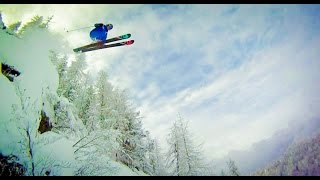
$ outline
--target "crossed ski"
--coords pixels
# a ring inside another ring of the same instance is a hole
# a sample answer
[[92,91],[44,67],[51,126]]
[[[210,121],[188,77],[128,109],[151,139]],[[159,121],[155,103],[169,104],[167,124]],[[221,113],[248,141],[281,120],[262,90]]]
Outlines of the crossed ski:
[[134,40],[131,40],[117,43],[105,45],[108,43],[116,41],[121,40],[127,39],[131,37],[131,34],[125,34],[120,36],[119,36],[102,41],[94,43],[89,44],[78,48],[73,49],[74,52],[79,52],[81,53],[96,50],[106,48],[121,46],[126,45],[130,45],[134,43]]

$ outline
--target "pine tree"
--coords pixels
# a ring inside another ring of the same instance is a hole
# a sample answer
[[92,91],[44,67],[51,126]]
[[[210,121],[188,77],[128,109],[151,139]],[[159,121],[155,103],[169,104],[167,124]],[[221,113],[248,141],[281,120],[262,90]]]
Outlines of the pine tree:
[[94,100],[94,96],[95,94],[93,85],[90,85],[89,82],[89,76],[86,75],[85,78],[85,84],[83,94],[80,94],[80,98],[77,100],[79,101],[78,104],[79,105],[78,110],[78,114],[79,118],[83,121],[84,125],[87,126],[91,115],[90,113],[91,109],[91,106],[93,106]]
[[229,170],[229,175],[232,176],[240,176],[240,173],[236,165],[235,166],[235,162],[232,160],[230,158],[228,162],[227,162]]
[[18,29],[21,25],[21,21],[14,23],[8,26],[10,27],[7,28],[7,32],[11,32],[9,33],[13,34],[17,33]]
[[[97,127],[98,121],[97,104],[97,97],[96,92],[94,88],[94,86],[90,86],[87,90],[88,95],[89,95],[87,100],[90,101],[89,106],[85,115],[83,121],[89,132],[94,131]],[[88,94],[91,93],[91,95]]]
[[49,24],[53,18],[53,16],[50,16],[52,17],[48,17],[45,21],[44,19],[43,21],[39,26],[39,28],[48,28]]
[[59,85],[57,90],[57,94],[60,96],[62,96],[63,95],[65,90],[66,90],[67,80],[67,58],[65,55],[61,55],[53,51],[50,51],[50,56],[49,56],[51,61],[54,65],[55,66],[59,76]]
[[179,137],[178,139],[179,135],[178,129],[176,121],[173,125],[173,126],[170,131],[169,137],[167,141],[169,145],[169,150],[167,154],[168,159],[167,160],[168,164],[168,168],[172,168],[173,170],[171,173],[171,175],[178,175],[176,176],[182,175],[180,171],[180,163],[181,165],[180,159],[181,157],[180,152],[181,147]]
[[[77,57],[76,55],[76,60],[72,62],[70,66],[67,70],[67,76],[66,81],[68,82],[65,86],[64,95],[71,103],[75,102],[75,101],[83,92],[84,78],[84,69],[86,66],[85,58],[84,55],[78,55]],[[79,107],[77,103],[73,104],[77,107]]]
[[173,175],[184,176],[188,176],[203,175],[203,172],[206,171],[206,167],[204,161],[202,157],[202,152],[200,144],[196,146],[191,137],[192,137],[188,129],[188,125],[186,121],[185,121],[180,117],[174,124],[169,135],[168,144],[169,142],[168,161],[169,167],[174,167]]
[[163,159],[164,157],[161,151],[161,149],[157,140],[156,139],[154,140],[151,139],[149,142],[148,155],[149,164],[151,165],[151,173],[149,174],[157,176],[162,176],[166,175]]
[[22,26],[22,28],[17,32],[18,36],[24,36],[28,34],[29,33],[31,33],[33,28],[36,27],[41,28],[45,28],[40,26],[43,22],[43,18],[44,17],[36,15],[38,16],[34,16],[31,20],[31,21]]
[[134,166],[144,170],[147,166],[145,163],[146,148],[147,146],[146,140],[147,132],[143,130],[141,121],[138,117],[137,119],[137,114],[133,112],[129,113],[131,114],[127,114],[127,116],[129,123],[128,128],[129,126],[128,133],[125,134],[125,145],[127,140],[128,142],[129,140],[129,146],[126,146],[129,148],[125,148],[125,152],[132,158]]
[[110,104],[111,105],[112,104],[111,100],[112,94],[113,96],[112,85],[108,82],[107,77],[108,77],[106,72],[105,71],[101,71],[98,73],[98,77],[96,85],[97,92],[96,97],[96,103],[97,117],[98,123],[101,127],[105,128],[113,126],[111,125],[113,124],[109,121],[108,120],[111,114]]

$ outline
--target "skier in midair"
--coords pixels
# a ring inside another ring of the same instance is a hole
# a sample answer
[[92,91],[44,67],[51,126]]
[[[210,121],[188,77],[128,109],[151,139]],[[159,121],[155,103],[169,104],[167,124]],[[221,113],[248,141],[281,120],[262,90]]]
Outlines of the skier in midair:
[[[96,50],[106,48],[115,47],[119,46],[130,45],[134,43],[134,40],[129,40],[127,41],[110,44],[107,45],[107,43],[109,43],[121,40],[127,39],[131,37],[131,34],[126,34],[119,36],[107,39],[108,32],[112,29],[113,29],[113,25],[112,24],[108,24],[104,25],[103,23],[98,23],[94,24],[95,28],[90,31],[90,38],[92,39],[93,43],[89,44],[73,49],[74,52],[79,52],[83,53],[84,52]],[[85,28],[79,28],[81,29],[70,30],[73,31],[83,29]],[[71,31],[66,31],[69,32]]]
[[96,42],[97,41],[103,41],[107,39],[107,35],[109,30],[113,29],[113,25],[111,24],[107,24],[105,25],[101,23],[96,23],[94,26],[96,27],[92,30],[91,30],[90,34],[90,38],[94,41]]

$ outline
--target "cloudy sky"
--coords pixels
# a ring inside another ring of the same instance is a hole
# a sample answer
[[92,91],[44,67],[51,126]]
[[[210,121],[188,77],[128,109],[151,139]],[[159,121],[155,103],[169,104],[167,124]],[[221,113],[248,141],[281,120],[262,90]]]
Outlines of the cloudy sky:
[[[61,35],[71,47],[81,46],[90,42],[89,34],[90,28],[68,33],[65,31],[90,26],[98,22],[114,24],[114,29],[110,31],[108,37],[131,33],[135,43],[131,46],[88,52],[87,57],[90,72],[94,75],[98,70],[105,69],[108,73],[112,83],[121,88],[127,89],[134,103],[144,118],[144,125],[160,142],[165,142],[168,129],[180,113],[182,117],[190,122],[190,128],[197,138],[205,142],[204,149],[208,157],[217,158],[227,155],[231,151],[248,149],[254,143],[271,137],[276,131],[287,128],[289,123],[319,117],[320,97],[320,5],[314,5],[184,5],[57,5],[7,5],[0,5],[4,22],[11,24],[19,20],[26,21],[36,14],[47,17],[53,15],[51,30]],[[73,53],[72,48],[67,48],[64,53]]]

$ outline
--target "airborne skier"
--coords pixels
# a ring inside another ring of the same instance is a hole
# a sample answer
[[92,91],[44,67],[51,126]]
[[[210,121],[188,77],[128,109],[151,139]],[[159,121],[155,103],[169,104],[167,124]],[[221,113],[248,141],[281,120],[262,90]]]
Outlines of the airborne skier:
[[109,30],[113,29],[113,25],[111,24],[107,24],[105,25],[101,23],[97,23],[94,25],[95,27],[90,33],[90,38],[94,41],[102,41],[107,39],[107,35]]
[[107,39],[108,31],[109,31],[114,28],[112,24],[107,24],[105,25],[101,23],[97,23],[93,25],[96,27],[94,29],[90,31],[90,37],[94,42],[88,45],[83,46],[78,48],[73,49],[74,52],[84,52],[96,50],[100,49],[113,47],[126,45],[130,45],[134,43],[134,40],[130,40],[128,41],[111,44],[106,45],[106,43],[108,43],[120,40],[127,39],[131,37],[131,34],[126,34],[119,36],[113,38]]

